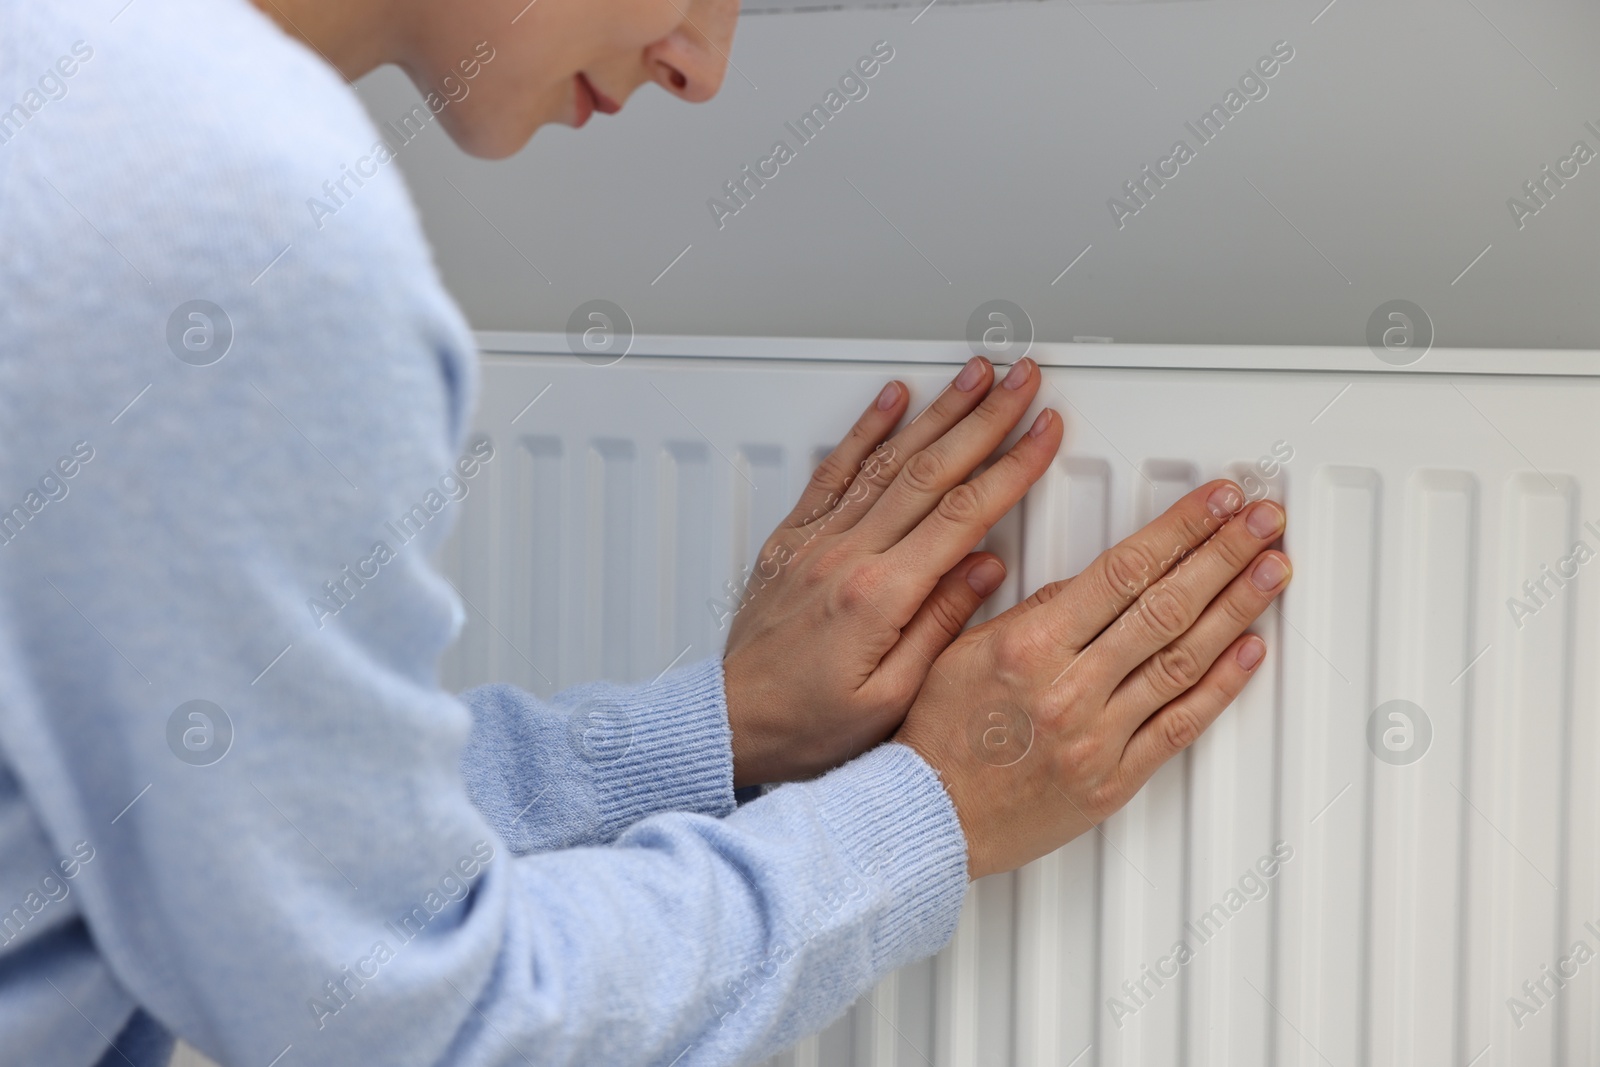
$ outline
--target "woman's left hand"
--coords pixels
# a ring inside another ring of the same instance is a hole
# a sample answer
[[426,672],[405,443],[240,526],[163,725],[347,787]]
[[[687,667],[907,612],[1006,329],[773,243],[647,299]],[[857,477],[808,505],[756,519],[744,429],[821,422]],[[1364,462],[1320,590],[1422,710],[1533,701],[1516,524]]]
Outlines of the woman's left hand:
[[905,385],[892,381],[815,473],[793,512],[765,543],[734,618],[724,658],[725,688],[733,739],[735,785],[807,778],[854,757],[887,738],[898,727],[936,660],[1006,574],[996,556],[971,551],[1047,469],[1062,441],[1062,420],[1048,408],[1003,456],[976,478],[971,475],[996,450],[1031,405],[1042,381],[1037,365],[1027,358],[1014,364],[1005,381],[994,387],[994,368],[975,357],[929,407],[891,438],[910,401]]

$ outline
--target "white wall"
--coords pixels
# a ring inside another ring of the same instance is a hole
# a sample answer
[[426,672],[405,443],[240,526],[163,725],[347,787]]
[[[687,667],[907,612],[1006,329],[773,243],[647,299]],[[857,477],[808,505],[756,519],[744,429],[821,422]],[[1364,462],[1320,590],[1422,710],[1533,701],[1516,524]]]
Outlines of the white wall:
[[[748,15],[741,21],[726,88],[712,103],[692,108],[647,87],[617,117],[596,116],[587,130],[547,129],[514,160],[488,164],[463,157],[434,126],[400,153],[450,285],[479,328],[561,330],[578,303],[604,297],[626,308],[639,332],[959,338],[975,305],[995,296],[1023,305],[1044,341],[1103,335],[1127,342],[1362,344],[1369,313],[1390,298],[1415,300],[1432,315],[1439,345],[1600,348],[1600,305],[1593,297],[1600,216],[1600,160],[1586,167],[1519,231],[1505,202],[1581,139],[1600,152],[1600,73],[1600,7],[1580,0],[1366,0],[1226,1],[1073,5],[1069,0],[959,5],[943,0],[918,17],[919,7]],[[1197,117],[1280,38],[1297,54],[1254,101],[1120,232],[1106,206],[1123,182],[1163,155]],[[893,45],[896,58],[719,233],[705,202],[746,163],[754,164],[801,114],[880,38]],[[402,76],[388,69],[361,86],[377,120],[399,117],[417,98]]]

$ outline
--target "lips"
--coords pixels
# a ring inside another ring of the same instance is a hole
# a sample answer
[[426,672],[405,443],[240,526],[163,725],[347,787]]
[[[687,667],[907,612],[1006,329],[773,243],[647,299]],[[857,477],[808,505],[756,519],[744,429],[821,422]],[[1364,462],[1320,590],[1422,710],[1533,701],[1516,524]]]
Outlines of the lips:
[[574,127],[581,128],[595,111],[605,114],[614,114],[621,110],[621,105],[595,88],[584,73],[580,72],[574,76],[577,103]]

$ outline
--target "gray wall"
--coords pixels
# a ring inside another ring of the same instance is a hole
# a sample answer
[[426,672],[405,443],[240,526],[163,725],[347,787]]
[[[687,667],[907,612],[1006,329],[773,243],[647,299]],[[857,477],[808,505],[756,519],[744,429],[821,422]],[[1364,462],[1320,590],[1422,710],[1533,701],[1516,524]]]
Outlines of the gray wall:
[[[586,130],[546,129],[515,159],[491,164],[465,158],[434,125],[400,154],[449,284],[479,329],[561,330],[578,303],[604,297],[626,308],[639,332],[960,338],[972,308],[990,298],[1010,299],[1029,311],[1042,341],[1105,336],[1121,342],[1363,344],[1367,317],[1385,300],[1409,298],[1430,312],[1440,346],[1600,348],[1600,303],[1593,298],[1600,218],[1600,159],[1587,165],[1519,230],[1506,201],[1581,140],[1600,152],[1600,77],[1600,6],[1578,0],[1338,0],[1324,11],[1325,0],[1078,4],[1065,0],[961,5],[942,0],[919,16],[920,6],[747,15],[741,22],[724,91],[710,104],[689,107],[648,86],[615,118],[597,115]],[[746,163],[754,165],[806,110],[878,39],[893,45],[895,58],[719,232],[706,202]],[[1120,230],[1106,204],[1143,165],[1156,163],[1202,114],[1278,39],[1291,42],[1296,58]],[[392,68],[360,86],[377,120],[398,118],[417,96]]]

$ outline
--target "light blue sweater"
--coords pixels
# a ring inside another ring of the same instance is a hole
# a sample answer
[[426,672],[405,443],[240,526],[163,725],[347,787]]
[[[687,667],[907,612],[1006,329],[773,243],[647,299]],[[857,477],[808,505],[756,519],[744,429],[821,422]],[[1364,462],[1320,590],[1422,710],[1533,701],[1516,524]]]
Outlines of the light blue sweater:
[[[642,688],[581,687],[548,704],[506,686],[452,696],[437,685],[436,662],[463,622],[458,597],[429,561],[450,521],[429,491],[466,483],[493,443],[468,441],[477,370],[469,332],[439,282],[396,166],[366,162],[380,136],[336,73],[242,0],[0,0],[0,248],[0,1064],[121,1064],[147,1020],[234,1065],[722,1064],[752,1062],[823,1026],[890,970],[937,950],[952,934],[965,888],[964,838],[936,775],[908,749],[888,744],[812,783],[784,787],[735,810],[721,663],[711,659]],[[307,208],[358,163],[331,216]],[[389,525],[421,505],[415,536],[395,538]]]

